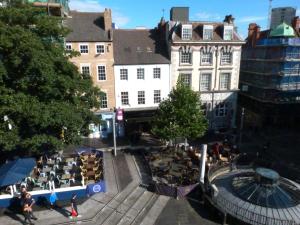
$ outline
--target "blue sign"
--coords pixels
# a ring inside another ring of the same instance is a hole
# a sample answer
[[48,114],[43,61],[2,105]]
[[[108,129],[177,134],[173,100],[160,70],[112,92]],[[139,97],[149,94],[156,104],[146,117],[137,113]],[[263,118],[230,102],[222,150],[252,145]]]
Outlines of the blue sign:
[[86,193],[89,197],[90,196],[97,193],[104,192],[105,192],[105,183],[104,181],[100,181],[100,182],[92,184],[88,184],[86,188]]

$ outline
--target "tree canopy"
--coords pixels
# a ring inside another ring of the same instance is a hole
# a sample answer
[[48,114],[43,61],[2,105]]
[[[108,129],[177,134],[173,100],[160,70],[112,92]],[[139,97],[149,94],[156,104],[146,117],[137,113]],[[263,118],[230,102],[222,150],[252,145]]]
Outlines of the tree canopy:
[[201,109],[201,104],[200,100],[199,95],[181,82],[178,82],[176,88],[173,88],[168,97],[168,98],[160,103],[159,108],[155,117],[153,128],[152,130],[154,134],[164,140],[168,140],[180,137],[183,138],[195,139],[195,138],[203,136],[207,128],[207,121]]
[[98,121],[91,111],[92,108],[99,108],[99,102],[100,90],[94,86],[90,77],[79,73],[76,66],[69,62],[69,58],[79,54],[74,52],[65,50],[63,41],[65,35],[69,32],[62,24],[62,19],[48,16],[42,9],[34,8],[27,4],[16,4],[0,9],[0,122],[0,151],[23,150],[36,152],[59,149],[65,144],[75,144],[80,142],[79,132],[84,135],[87,131],[89,122]]

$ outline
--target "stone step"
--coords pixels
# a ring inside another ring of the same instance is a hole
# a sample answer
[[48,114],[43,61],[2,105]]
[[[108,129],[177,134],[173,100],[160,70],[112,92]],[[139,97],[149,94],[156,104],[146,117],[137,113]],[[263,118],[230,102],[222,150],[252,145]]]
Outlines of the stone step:
[[[130,192],[129,193],[126,189],[125,194],[118,196],[110,202],[107,206],[114,210],[104,221],[103,224],[106,225],[110,225],[117,224],[131,207],[133,206],[138,199],[142,196],[145,191],[146,190],[138,186],[136,186],[133,190],[132,187]],[[127,189],[130,190],[130,188]],[[127,194],[127,196],[124,195]],[[125,197],[124,199],[122,198]]]
[[160,195],[153,205],[152,206],[150,210],[149,210],[147,214],[143,219],[139,225],[151,225],[155,224],[155,222],[162,211],[166,205],[170,198],[166,196]]

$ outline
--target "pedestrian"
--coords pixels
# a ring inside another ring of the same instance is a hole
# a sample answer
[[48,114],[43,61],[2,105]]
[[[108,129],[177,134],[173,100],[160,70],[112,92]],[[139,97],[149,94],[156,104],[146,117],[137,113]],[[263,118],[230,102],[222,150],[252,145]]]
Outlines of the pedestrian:
[[77,199],[77,195],[74,193],[72,194],[71,203],[71,217],[77,217],[78,215],[77,201],[76,197]]
[[25,203],[23,207],[23,211],[25,219],[24,222],[26,224],[34,225],[34,224],[31,220],[31,212],[32,210],[29,205]]
[[31,218],[35,220],[37,220],[37,216],[36,218],[33,214],[33,212],[32,208],[35,203],[35,201],[32,197],[30,193],[27,193],[24,201],[24,206],[27,204],[30,209],[29,212]]
[[53,210],[54,209],[56,205],[57,197],[56,193],[52,191],[49,198],[50,206],[50,210]]

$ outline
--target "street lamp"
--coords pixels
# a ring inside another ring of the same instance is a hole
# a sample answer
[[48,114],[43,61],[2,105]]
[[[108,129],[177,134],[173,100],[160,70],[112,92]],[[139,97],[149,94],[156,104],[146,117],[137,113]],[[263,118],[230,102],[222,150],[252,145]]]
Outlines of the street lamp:
[[241,148],[242,138],[243,125],[244,121],[245,108],[243,107],[242,106],[241,118],[240,127],[239,142],[239,150]]

